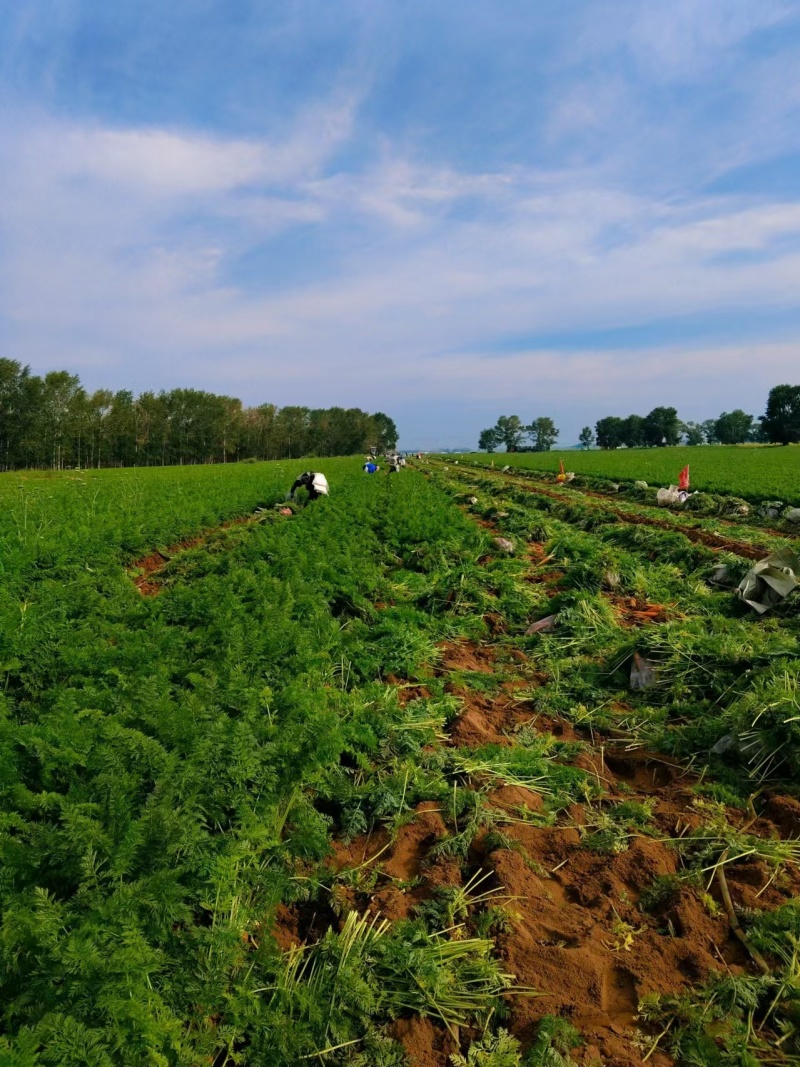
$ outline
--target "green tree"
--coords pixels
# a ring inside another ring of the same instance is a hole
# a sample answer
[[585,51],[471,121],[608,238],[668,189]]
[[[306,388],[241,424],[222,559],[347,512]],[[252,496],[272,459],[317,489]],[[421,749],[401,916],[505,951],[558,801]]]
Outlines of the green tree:
[[659,406],[652,410],[645,418],[644,426],[645,430],[645,443],[652,446],[670,446],[679,444],[681,432],[681,423],[675,408]]
[[713,419],[707,419],[700,424],[705,441],[709,444],[717,443],[718,439],[716,435],[716,424],[717,420]]
[[610,416],[602,419],[597,422],[595,428],[595,433],[597,445],[603,449],[616,449],[623,443],[624,429],[624,420],[618,417]]
[[394,420],[383,412],[376,412],[371,417],[377,431],[377,439],[374,443],[381,454],[392,450],[396,448],[399,436],[397,428]]
[[499,417],[494,429],[499,443],[503,444],[508,452],[514,452],[519,450],[527,430],[521,419],[515,415]]
[[488,428],[481,431],[479,438],[478,446],[479,450],[485,451],[492,453],[496,451],[497,447],[500,442],[497,433],[496,428]]
[[31,433],[36,417],[37,399],[42,379],[32,377],[29,367],[3,357],[0,361],[0,469],[11,469],[23,461],[26,441]]
[[581,431],[579,437],[579,441],[582,447],[588,450],[594,442],[594,434],[590,426],[585,426]]
[[[346,455],[377,447],[383,451],[396,447],[398,435],[394,421],[382,411],[371,415],[358,408],[310,409],[290,406],[280,409],[270,403],[244,410],[239,399],[194,389],[175,389],[155,395],[151,390],[135,397],[132,391],[99,389],[88,396],[76,375],[54,370],[41,379],[15,361],[0,358],[0,469],[14,469],[23,466],[51,466],[57,469],[74,464],[101,467],[115,465],[223,462],[250,456],[265,459],[311,455]],[[513,438],[513,416],[507,429]]]
[[551,417],[538,417],[525,429],[532,442],[533,450],[539,452],[550,451],[560,433]]
[[745,413],[741,408],[728,413],[724,411],[716,421],[715,428],[715,436],[720,443],[727,444],[736,444],[743,443],[752,439],[755,420],[753,416]]
[[771,442],[786,444],[800,441],[800,385],[783,384],[775,387],[770,391],[765,415],[760,418],[761,425]]
[[681,432],[685,442],[688,445],[695,446],[702,445],[705,440],[704,426],[696,422],[689,421],[681,424]]
[[645,428],[645,419],[641,416],[633,414],[623,420],[622,435],[622,443],[629,448],[643,447],[647,444]]
[[278,410],[275,421],[276,440],[279,458],[298,458],[306,453],[306,448],[308,441],[309,409],[301,406],[287,406]]
[[238,451],[241,433],[243,413],[241,399],[225,396],[221,396],[216,398],[212,439],[213,450],[218,453],[223,463],[236,456]]
[[45,374],[38,413],[38,423],[41,431],[44,450],[41,460],[56,469],[62,469],[73,461],[75,449],[73,440],[78,438],[78,416],[85,397],[79,378],[65,371],[53,371]]
[[136,442],[134,404],[134,394],[128,390],[119,390],[113,396],[110,412],[108,414],[109,432],[111,439],[111,454],[112,462],[116,465],[124,466],[133,465],[136,461]]

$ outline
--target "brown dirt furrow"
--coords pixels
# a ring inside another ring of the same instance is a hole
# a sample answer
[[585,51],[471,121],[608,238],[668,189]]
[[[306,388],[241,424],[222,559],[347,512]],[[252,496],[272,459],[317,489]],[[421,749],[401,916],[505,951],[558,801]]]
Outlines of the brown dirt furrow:
[[[508,905],[513,921],[497,941],[504,962],[520,983],[546,995],[540,997],[510,996],[510,1029],[526,1047],[534,1039],[540,1018],[553,1012],[571,1020],[587,1042],[575,1056],[579,1063],[603,1062],[633,1067],[643,1066],[642,1035],[636,1025],[639,1000],[648,993],[667,994],[682,992],[721,971],[739,973],[752,970],[753,963],[732,931],[715,882],[708,898],[687,881],[675,881],[675,892],[650,912],[638,907],[643,894],[658,879],[678,875],[683,869],[680,855],[670,842],[703,826],[704,816],[696,807],[696,777],[675,761],[595,734],[574,762],[604,786],[605,798],[598,805],[632,800],[653,804],[653,825],[649,834],[633,833],[623,851],[603,854],[583,846],[583,835],[592,829],[593,810],[575,804],[552,827],[525,822],[525,812],[541,812],[543,799],[529,790],[501,786],[489,795],[490,804],[520,820],[502,828],[512,847],[482,854],[480,836],[473,847],[472,865],[493,871],[498,886],[515,899]],[[506,691],[492,696],[454,689],[464,703],[464,712],[451,724],[451,741],[457,745],[514,744],[514,731],[523,725],[573,741],[580,738],[571,724],[536,716],[535,693],[509,717]],[[727,881],[736,908],[774,909],[800,893],[800,872],[786,869],[777,880],[762,861],[749,858],[728,866]],[[749,832],[769,838],[796,837],[800,828],[800,802],[788,797],[771,797]],[[672,1060],[657,1050],[646,1062],[667,1065]],[[731,809],[729,819],[736,827],[742,823],[741,813]]]
[[157,577],[174,556],[207,543],[216,533],[238,526],[250,524],[258,520],[254,517],[249,515],[223,522],[219,525],[205,530],[168,547],[165,554],[156,549],[131,563],[128,568],[128,572],[141,595],[145,597],[157,596],[163,589]]

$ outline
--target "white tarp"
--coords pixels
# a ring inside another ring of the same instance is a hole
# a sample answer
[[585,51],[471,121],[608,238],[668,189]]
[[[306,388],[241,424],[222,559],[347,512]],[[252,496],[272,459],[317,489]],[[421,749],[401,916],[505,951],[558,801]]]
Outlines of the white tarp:
[[769,556],[755,564],[742,580],[737,589],[739,597],[758,612],[762,614],[780,602],[800,584],[800,556],[789,547]]

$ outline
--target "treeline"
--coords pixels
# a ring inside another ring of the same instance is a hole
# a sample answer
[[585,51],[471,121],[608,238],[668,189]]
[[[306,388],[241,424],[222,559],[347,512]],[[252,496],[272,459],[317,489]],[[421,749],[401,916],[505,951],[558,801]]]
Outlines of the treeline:
[[[773,443],[787,444],[800,442],[800,385],[783,385],[775,386],[770,392],[765,414],[757,418],[739,408],[703,422],[682,421],[674,407],[658,406],[646,415],[608,416],[597,421],[594,430],[589,426],[583,427],[579,439],[582,447],[589,448],[594,444],[603,449],[673,446],[683,443],[690,445],[712,444]],[[494,427],[481,431],[478,449],[494,452],[501,444],[508,451],[548,451],[554,443],[559,433],[551,418],[539,418],[527,426],[518,416],[501,416]]]
[[239,399],[193,389],[145,392],[136,397],[131,391],[101,389],[88,393],[76,375],[56,370],[40,377],[16,361],[0,358],[0,469],[129,466],[224,462],[251,459],[299,458],[305,455],[347,455],[376,448],[380,451],[396,447],[398,433],[392,418],[382,413],[369,414],[357,408],[314,409],[298,406],[279,407],[270,403],[245,408]]
[[550,417],[539,417],[527,425],[516,415],[499,417],[495,426],[481,431],[479,442],[479,449],[493,452],[502,444],[508,452],[527,451],[550,451],[559,435],[559,431]]
[[590,427],[585,427],[581,434],[581,444],[588,448],[594,441],[601,448],[666,446],[684,443],[688,445],[715,444],[772,443],[788,444],[800,441],[800,386],[778,385],[770,391],[765,414],[757,418],[739,408],[700,423],[681,421],[674,407],[656,407],[647,416],[631,415],[625,418],[610,416],[597,421],[593,435]]

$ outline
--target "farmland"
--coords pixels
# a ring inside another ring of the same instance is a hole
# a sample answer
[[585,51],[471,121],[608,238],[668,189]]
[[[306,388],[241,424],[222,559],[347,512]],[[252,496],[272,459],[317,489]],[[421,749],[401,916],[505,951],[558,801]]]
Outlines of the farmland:
[[460,458],[502,466],[506,464],[531,470],[558,471],[560,462],[577,473],[613,480],[644,480],[654,485],[668,485],[677,481],[678,471],[690,463],[693,488],[709,492],[730,493],[752,500],[780,499],[786,501],[800,502],[800,447],[715,446],[695,447],[680,446],[661,449],[622,449],[606,451],[585,451],[521,453],[473,454]]
[[[233,1064],[464,1067],[797,1063],[800,1056],[800,844],[797,600],[790,598],[761,618],[711,578],[721,565],[733,583],[763,554],[798,543],[792,529],[740,512],[667,513],[648,500],[433,460],[395,476],[364,477],[356,460],[319,460],[333,493],[287,517],[274,507],[305,462],[0,476],[0,646],[2,731],[0,1060],[14,1067]],[[629,456],[569,453],[569,460],[622,459]],[[794,449],[737,451],[737,455],[794,455]],[[743,481],[725,488],[750,499]]]

